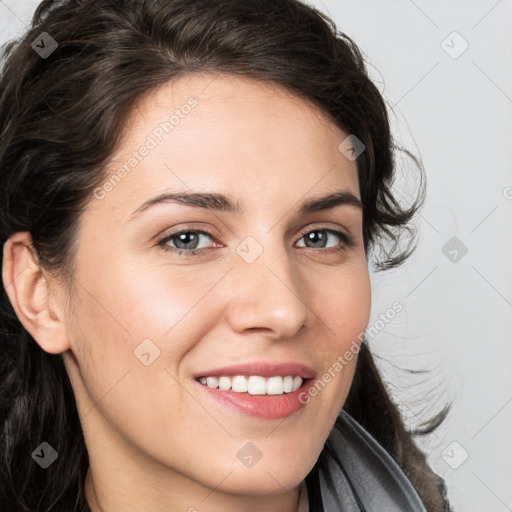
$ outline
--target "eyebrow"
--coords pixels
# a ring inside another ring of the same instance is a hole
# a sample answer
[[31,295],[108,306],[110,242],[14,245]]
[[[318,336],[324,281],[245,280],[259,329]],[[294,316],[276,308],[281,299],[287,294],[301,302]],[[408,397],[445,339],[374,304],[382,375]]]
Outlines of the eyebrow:
[[[245,212],[245,208],[243,204],[238,201],[233,200],[230,196],[218,193],[186,192],[178,192],[174,193],[164,193],[145,202],[131,214],[129,222],[156,204],[175,203],[204,209],[241,215]],[[305,215],[334,208],[338,206],[346,205],[356,207],[363,210],[363,206],[360,200],[351,192],[347,190],[340,190],[328,195],[311,199],[302,204],[299,210],[299,215]]]

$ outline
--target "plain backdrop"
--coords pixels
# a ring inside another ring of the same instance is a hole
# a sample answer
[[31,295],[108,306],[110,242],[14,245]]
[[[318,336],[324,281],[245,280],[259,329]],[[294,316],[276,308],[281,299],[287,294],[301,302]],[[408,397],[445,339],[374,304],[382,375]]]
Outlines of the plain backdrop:
[[[419,244],[413,256],[400,268],[373,275],[372,324],[379,332],[369,340],[390,390],[412,428],[442,409],[446,402],[454,402],[449,417],[435,433],[418,440],[434,470],[445,478],[454,512],[512,512],[512,269],[512,4],[512,0],[386,0],[329,0],[308,2],[330,15],[339,29],[354,39],[365,55],[370,73],[388,103],[395,138],[422,160],[427,175],[427,201],[418,218]],[[0,0],[0,38],[2,42],[23,33],[39,1],[33,0]],[[400,159],[400,194],[406,199],[414,187],[414,169]],[[398,300],[404,308],[383,326],[378,320]],[[427,371],[413,375],[405,369]]]

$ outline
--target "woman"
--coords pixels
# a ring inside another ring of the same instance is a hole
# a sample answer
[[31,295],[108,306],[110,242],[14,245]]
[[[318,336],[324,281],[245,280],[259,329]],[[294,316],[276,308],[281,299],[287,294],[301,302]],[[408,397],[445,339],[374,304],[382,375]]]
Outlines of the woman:
[[[413,250],[412,236],[405,250],[386,249],[385,238],[395,242],[412,231],[408,224],[423,199],[423,189],[409,209],[402,208],[393,196],[393,145],[384,101],[368,77],[358,47],[325,16],[297,0],[66,0],[46,0],[38,7],[31,28],[19,43],[7,46],[1,80],[0,121],[1,239],[3,243],[1,501],[2,510],[59,511],[349,511],[449,510],[443,481],[431,470],[388,395],[365,340],[371,301],[368,261],[383,270],[400,264]],[[432,431],[447,413],[445,409],[423,429]]]

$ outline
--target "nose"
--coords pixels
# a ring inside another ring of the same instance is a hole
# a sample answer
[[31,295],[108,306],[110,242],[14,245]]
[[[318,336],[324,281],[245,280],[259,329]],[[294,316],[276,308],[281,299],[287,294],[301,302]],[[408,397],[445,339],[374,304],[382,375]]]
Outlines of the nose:
[[256,259],[250,263],[236,256],[235,268],[230,272],[229,293],[230,302],[227,314],[229,324],[234,331],[240,333],[250,330],[261,330],[270,331],[272,338],[279,339],[284,339],[292,337],[304,326],[310,312],[303,295],[305,290],[309,288],[301,280],[300,271],[292,267],[289,256],[284,246],[274,247],[270,250],[265,247],[263,251]]

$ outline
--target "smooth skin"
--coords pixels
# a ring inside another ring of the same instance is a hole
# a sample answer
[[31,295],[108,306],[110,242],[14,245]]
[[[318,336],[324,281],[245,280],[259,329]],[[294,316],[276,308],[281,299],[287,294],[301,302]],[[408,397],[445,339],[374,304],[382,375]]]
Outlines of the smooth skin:
[[[99,199],[93,196],[81,217],[77,240],[72,292],[68,302],[64,283],[39,266],[27,232],[14,233],[4,246],[3,281],[20,321],[44,351],[62,356],[74,390],[90,459],[85,492],[92,512],[195,512],[296,512],[299,486],[315,463],[349,392],[357,360],[355,356],[299,411],[282,420],[255,419],[211,399],[192,376],[198,372],[238,363],[291,361],[309,364],[319,379],[365,330],[370,316],[371,288],[362,234],[362,209],[349,203],[301,216],[298,211],[303,202],[343,190],[360,198],[356,163],[337,149],[347,135],[313,105],[274,84],[223,74],[216,75],[195,73],[162,85],[140,100],[131,113],[123,139],[109,166],[108,180],[147,140],[157,126],[193,97],[198,103],[128,174]],[[240,214],[168,202],[151,206],[133,217],[139,206],[164,192],[221,192],[244,207]],[[133,351],[147,338],[161,351],[150,365],[142,364]],[[253,467],[247,468],[236,455],[250,441],[263,455]],[[263,252],[249,264],[236,249],[249,236]],[[209,231],[211,235],[176,237],[159,246],[158,241],[174,232],[193,229]],[[325,229],[349,233],[352,245]]]

